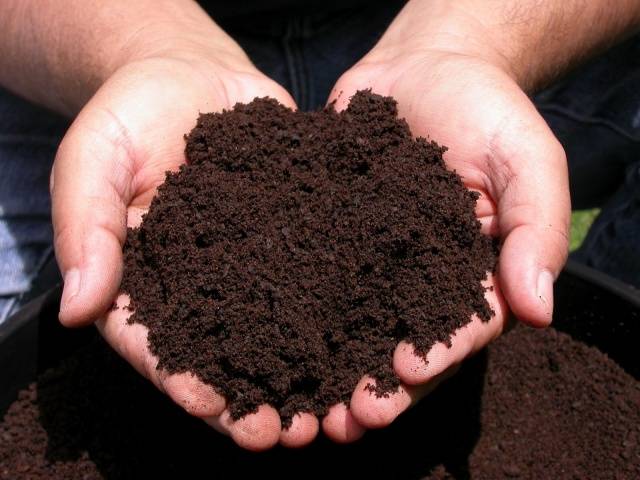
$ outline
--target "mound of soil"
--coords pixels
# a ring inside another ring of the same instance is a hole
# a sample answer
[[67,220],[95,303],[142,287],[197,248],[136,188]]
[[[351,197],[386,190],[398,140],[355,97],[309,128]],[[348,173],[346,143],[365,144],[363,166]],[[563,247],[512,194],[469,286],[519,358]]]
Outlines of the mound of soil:
[[48,480],[156,478],[298,478],[507,479],[640,478],[640,383],[601,352],[552,329],[539,331],[518,327],[493,343],[488,349],[465,363],[460,372],[385,430],[370,432],[358,444],[347,446],[334,445],[322,439],[300,452],[277,449],[258,455],[241,450],[201,421],[187,415],[120,359],[101,339],[95,339],[66,361],[41,375],[12,405],[0,426],[0,480]]
[[191,372],[226,396],[233,418],[238,418],[266,402],[280,411],[285,427],[299,410],[324,415],[331,405],[347,401],[360,378],[368,373],[377,379],[377,395],[396,389],[398,382],[391,368],[392,353],[400,340],[407,339],[424,355],[435,342],[448,342],[453,331],[469,322],[473,313],[487,321],[491,314],[481,282],[496,264],[496,248],[488,237],[482,235],[474,211],[477,195],[467,190],[457,174],[446,170],[442,155],[446,149],[424,139],[413,139],[405,121],[398,119],[395,100],[359,91],[344,112],[336,113],[332,107],[313,113],[294,112],[267,98],[220,113],[202,115],[187,138],[186,155],[189,162],[177,172],[168,174],[140,227],[129,231],[125,249],[125,269],[122,290],[131,296],[132,320],[148,326],[150,349],[159,359],[159,367],[171,372]]

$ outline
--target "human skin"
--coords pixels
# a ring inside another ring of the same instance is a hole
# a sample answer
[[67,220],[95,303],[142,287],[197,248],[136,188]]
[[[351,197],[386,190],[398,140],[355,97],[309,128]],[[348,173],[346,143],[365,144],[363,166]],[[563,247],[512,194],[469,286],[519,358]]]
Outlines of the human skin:
[[[445,159],[481,197],[477,211],[485,231],[505,240],[496,277],[489,278],[487,297],[496,314],[488,324],[475,320],[454,335],[452,348],[436,345],[423,363],[408,345],[400,344],[393,363],[403,384],[397,394],[378,399],[362,388],[369,380],[364,378],[353,394],[350,408],[337,404],[321,422],[310,414],[297,415],[291,429],[282,432],[278,413],[270,406],[233,423],[222,398],[189,374],[169,375],[156,369],[157,361],[148,351],[145,326],[126,324],[126,311],[121,308],[105,314],[119,290],[122,268],[122,247],[127,225],[137,225],[167,170],[175,170],[184,160],[183,134],[191,129],[199,112],[218,111],[260,96],[270,96],[295,109],[295,104],[287,92],[255,69],[241,49],[191,0],[65,0],[63,9],[55,0],[4,0],[0,6],[0,83],[20,95],[76,118],[58,150],[51,178],[56,255],[65,279],[60,321],[70,327],[95,322],[106,340],[132,365],[190,413],[200,417],[247,449],[264,450],[278,443],[294,448],[312,441],[321,427],[327,436],[340,443],[357,440],[367,428],[383,427],[451,372],[458,363],[503,331],[508,306],[522,320],[537,327],[549,324],[552,310],[552,282],[565,262],[570,208],[564,152],[525,94],[588,55],[631,32],[640,15],[637,1],[585,1],[413,0],[405,7],[373,50],[340,79],[331,97],[341,109],[355,91],[364,87],[396,98],[415,135],[429,136],[450,149]],[[123,307],[128,300],[121,295],[116,302]]]

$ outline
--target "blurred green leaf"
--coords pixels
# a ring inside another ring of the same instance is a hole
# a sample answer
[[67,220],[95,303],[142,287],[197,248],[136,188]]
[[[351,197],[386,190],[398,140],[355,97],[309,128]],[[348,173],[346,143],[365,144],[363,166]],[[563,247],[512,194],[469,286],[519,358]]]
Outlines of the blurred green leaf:
[[578,249],[584,240],[590,227],[597,216],[600,212],[600,209],[585,210],[577,210],[572,213],[571,223],[570,252]]

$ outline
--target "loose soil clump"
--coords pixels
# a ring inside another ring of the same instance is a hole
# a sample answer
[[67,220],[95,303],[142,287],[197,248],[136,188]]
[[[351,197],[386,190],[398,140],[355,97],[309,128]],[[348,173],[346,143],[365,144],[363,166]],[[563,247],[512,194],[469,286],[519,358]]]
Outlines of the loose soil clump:
[[435,342],[449,342],[451,334],[477,314],[485,322],[492,315],[481,283],[496,264],[496,248],[490,239],[482,234],[473,210],[478,195],[466,189],[458,175],[446,169],[443,159],[444,148],[423,138],[413,139],[405,121],[398,119],[395,100],[359,91],[344,112],[336,113],[332,107],[313,113],[294,112],[269,99],[258,99],[227,112],[201,115],[186,141],[187,164],[166,177],[140,227],[129,231],[125,247],[125,268],[122,289],[131,296],[132,321],[149,327],[149,346],[167,372],[191,372],[226,396],[233,419],[241,417],[265,403],[277,408],[286,427],[297,411],[324,415],[332,404],[347,401],[363,374],[374,376],[378,395],[392,391],[398,384],[390,363],[398,341],[408,339],[423,356]]
[[459,373],[384,430],[368,433],[356,445],[340,446],[321,439],[305,450],[289,451],[280,448],[258,455],[246,452],[173,404],[97,338],[57,367],[47,371],[12,404],[0,425],[0,480],[73,480],[149,478],[298,478],[507,479],[640,479],[640,383],[601,352],[552,329],[542,331],[516,327],[480,354],[466,361]]

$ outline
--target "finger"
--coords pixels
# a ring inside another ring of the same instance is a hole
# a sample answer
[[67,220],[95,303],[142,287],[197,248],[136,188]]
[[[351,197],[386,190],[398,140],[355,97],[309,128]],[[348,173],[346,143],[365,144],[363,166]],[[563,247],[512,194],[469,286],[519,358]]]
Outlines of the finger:
[[122,265],[121,250],[126,234],[126,209],[131,193],[131,170],[129,144],[127,134],[112,117],[90,112],[79,115],[62,142],[57,154],[51,177],[52,213],[56,254],[64,280],[64,288],[61,301],[60,320],[65,326],[76,326],[86,324],[94,320],[107,309],[115,296],[120,282]]
[[292,423],[288,429],[283,429],[280,434],[280,444],[288,448],[299,448],[309,444],[314,440],[318,433],[319,429],[319,422],[316,416],[309,413],[298,413],[292,417]]
[[98,320],[96,325],[105,340],[129,363],[142,375],[153,382],[160,390],[164,392],[176,403],[181,406],[189,413],[195,416],[202,417],[220,415],[225,407],[225,399],[210,386],[205,384],[189,373],[174,374],[170,375],[158,369],[158,358],[152,355],[148,348],[147,337],[147,328],[140,324],[128,324],[127,320],[131,313],[127,308],[129,301],[127,295],[120,295],[116,302],[116,308],[110,311],[107,316]]
[[325,434],[329,439],[337,443],[351,443],[361,438],[367,430],[356,421],[350,410],[345,404],[341,403],[333,406],[322,420],[322,427]]
[[[525,130],[515,127],[514,132],[506,128],[502,137],[511,139],[500,141],[495,153],[496,157],[491,164],[490,175],[494,190],[494,198],[498,198],[499,228],[504,241],[500,256],[499,269],[504,293],[513,312],[521,320],[535,327],[547,326],[551,321],[553,309],[553,283],[567,259],[570,218],[570,204],[567,167],[564,151],[540,117],[538,122]],[[524,135],[528,138],[526,142],[518,140]]]
[[191,373],[181,373],[171,375],[161,374],[161,382],[166,393],[174,402],[182,407],[185,411],[191,415],[199,417],[204,417],[219,416],[224,410],[226,406],[225,399],[210,386],[202,382]]
[[427,383],[418,386],[400,385],[397,390],[380,396],[370,389],[377,384],[373,378],[366,376],[359,383],[354,391],[351,401],[351,410],[356,421],[365,428],[372,429],[384,428],[389,425],[401,414],[434,390],[443,381],[455,374],[459,368],[459,365],[453,365],[434,377]]
[[370,429],[382,428],[388,426],[397,416],[408,408],[412,404],[412,399],[409,391],[401,384],[396,391],[390,392],[381,396],[370,389],[375,388],[376,382],[372,377],[364,376],[353,391],[350,404],[351,411],[356,421],[365,428]]
[[485,323],[475,316],[470,323],[458,329],[451,337],[451,347],[441,342],[436,344],[430,349],[425,358],[415,352],[413,345],[403,341],[396,347],[393,360],[394,370],[403,383],[410,385],[419,385],[428,382],[451,366],[459,363],[488,343],[502,331],[502,326],[495,318]]
[[217,420],[207,420],[207,423],[229,434],[236,444],[241,447],[251,451],[262,451],[267,450],[275,446],[279,442],[281,431],[281,423],[279,414],[273,407],[266,405],[261,405],[256,412],[245,416],[235,421],[231,417],[229,410],[225,410]]
[[471,322],[455,331],[450,339],[451,345],[443,343],[437,343],[427,352],[426,359],[416,353],[413,345],[407,342],[400,342],[394,353],[393,364],[394,370],[402,382],[408,385],[418,385],[426,383],[452,366],[461,362],[468,356],[478,351],[503,332],[508,310],[496,277],[492,275],[483,284],[487,289],[485,296],[495,314],[488,322],[484,322],[474,315]]

